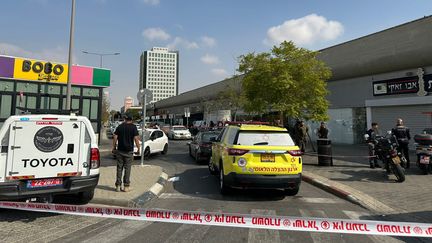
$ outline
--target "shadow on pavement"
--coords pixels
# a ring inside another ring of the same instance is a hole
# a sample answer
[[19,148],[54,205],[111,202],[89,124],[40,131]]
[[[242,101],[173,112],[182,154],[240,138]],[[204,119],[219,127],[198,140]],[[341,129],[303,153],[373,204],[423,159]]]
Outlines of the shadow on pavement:
[[209,174],[207,166],[205,165],[201,168],[189,169],[180,174],[175,175],[180,179],[172,183],[175,190],[182,194],[188,195],[192,195],[195,197],[202,198],[225,201],[275,201],[282,200],[286,197],[284,191],[280,190],[262,190],[250,189],[244,190],[232,189],[228,195],[221,195],[219,191],[219,181],[217,177]]

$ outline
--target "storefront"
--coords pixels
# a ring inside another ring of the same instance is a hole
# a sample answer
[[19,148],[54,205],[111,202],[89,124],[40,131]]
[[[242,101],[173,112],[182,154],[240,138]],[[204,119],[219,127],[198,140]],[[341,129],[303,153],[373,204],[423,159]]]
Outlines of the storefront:
[[[58,113],[66,108],[66,96],[68,72],[69,69],[67,64],[63,64],[8,56],[0,56],[0,128],[9,116],[24,113]],[[109,87],[110,83],[110,70],[83,66],[72,66],[72,96],[71,109],[78,114],[89,118],[96,133],[100,134],[101,124],[102,103],[103,95],[103,88]]]

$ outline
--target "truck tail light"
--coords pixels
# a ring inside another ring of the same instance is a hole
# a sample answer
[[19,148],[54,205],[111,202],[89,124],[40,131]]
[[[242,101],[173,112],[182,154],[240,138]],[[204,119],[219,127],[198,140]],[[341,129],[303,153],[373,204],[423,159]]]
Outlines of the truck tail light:
[[288,150],[287,152],[292,156],[301,156],[303,154],[301,150]]
[[91,148],[91,169],[96,169],[100,167],[100,156],[99,149],[97,148]]
[[227,149],[228,155],[233,156],[240,156],[246,154],[248,151],[249,153],[249,150],[239,149],[235,149],[229,148],[231,149]]

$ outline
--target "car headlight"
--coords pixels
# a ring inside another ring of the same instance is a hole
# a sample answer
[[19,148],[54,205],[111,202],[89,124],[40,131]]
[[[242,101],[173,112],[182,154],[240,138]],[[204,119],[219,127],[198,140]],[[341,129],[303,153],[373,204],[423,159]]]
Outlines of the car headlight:
[[247,164],[247,160],[244,158],[239,158],[238,163],[237,161],[238,166],[243,167],[245,167]]

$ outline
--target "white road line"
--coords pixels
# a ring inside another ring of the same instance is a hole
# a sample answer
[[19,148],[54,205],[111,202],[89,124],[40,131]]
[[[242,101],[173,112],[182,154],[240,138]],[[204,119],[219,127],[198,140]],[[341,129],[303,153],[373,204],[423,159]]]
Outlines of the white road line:
[[[248,242],[253,243],[266,243],[268,242],[277,243],[281,242],[279,232],[278,230],[258,229],[249,229],[248,240]],[[275,210],[274,210],[273,210],[252,209],[250,214],[269,215],[276,215],[276,214]]]
[[[311,232],[310,235],[313,241],[314,242],[318,243],[323,242],[346,242],[340,236],[340,234],[320,233]],[[300,212],[303,217],[311,217],[324,218],[328,218],[324,211],[320,210],[311,210],[299,209]]]
[[343,201],[338,199],[326,198],[316,198],[302,197],[294,200],[299,200],[306,203],[310,203],[325,204],[332,204],[343,203]]
[[[220,199],[223,197],[219,194],[191,194],[171,193],[162,193],[159,198],[162,199],[194,199],[199,198],[216,199]],[[284,199],[280,201],[293,201],[298,202],[298,201],[306,203],[323,204],[334,204],[343,203],[345,202],[339,199],[325,198],[319,198],[305,197],[295,198],[287,197]]]
[[[370,213],[366,212],[351,211],[343,210],[342,212],[346,215],[351,219],[358,220],[366,220],[368,219],[363,216],[370,216]],[[380,243],[395,243],[404,242],[394,238],[385,236],[368,236],[373,242]],[[370,219],[369,219],[367,220],[372,220]]]
[[135,221],[129,220],[121,223],[110,228],[105,231],[95,235],[93,237],[89,238],[81,242],[88,243],[95,243],[116,242],[120,242],[124,239],[147,227],[152,224],[151,222]]
[[[182,224],[165,242],[167,243],[178,242],[190,243],[191,242],[203,242],[203,240],[207,232],[210,228],[211,226],[207,225],[203,226],[199,225],[186,224]],[[198,209],[195,211],[202,211],[202,209]]]

